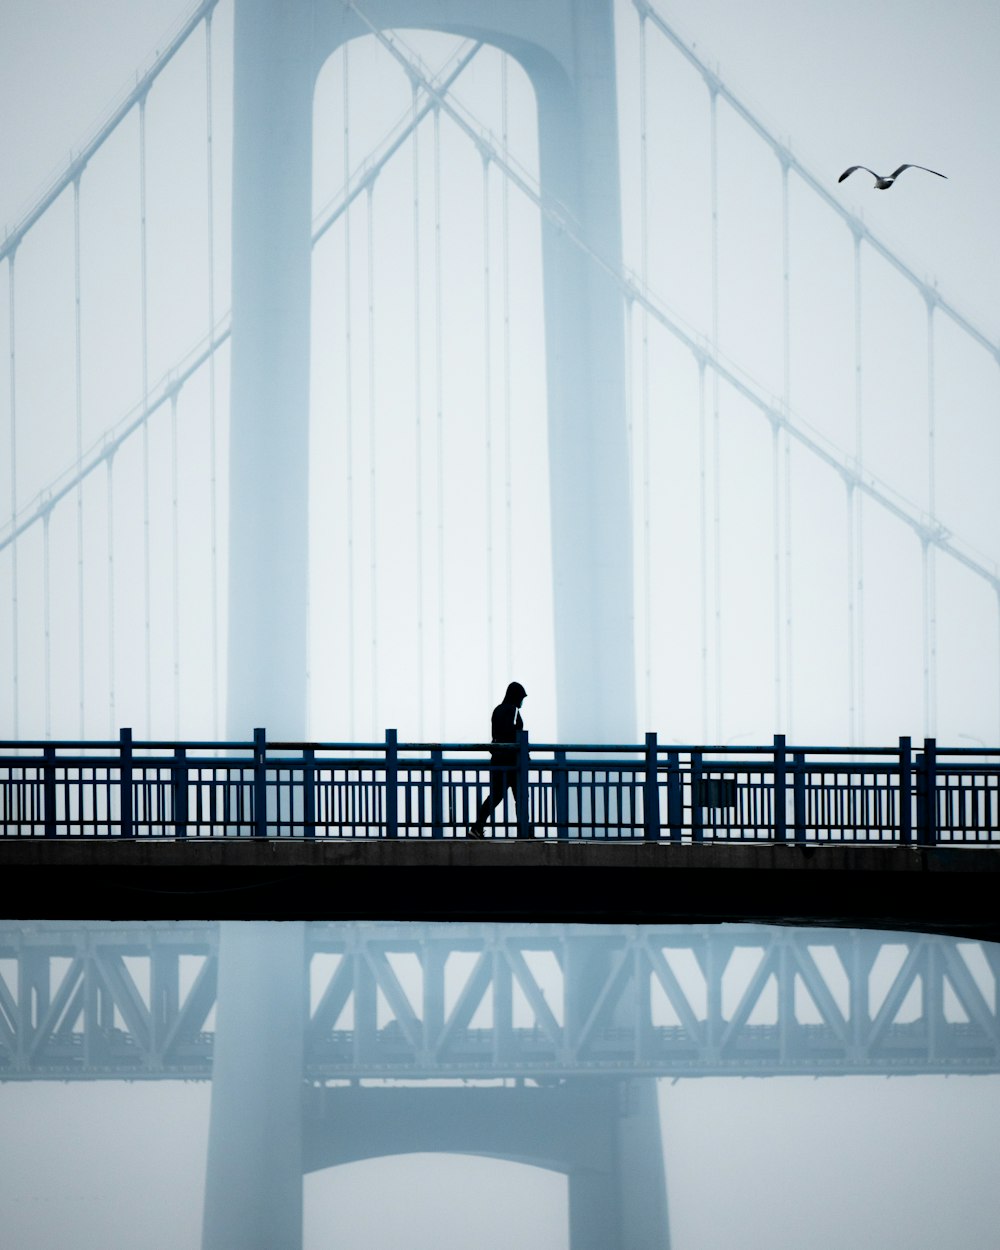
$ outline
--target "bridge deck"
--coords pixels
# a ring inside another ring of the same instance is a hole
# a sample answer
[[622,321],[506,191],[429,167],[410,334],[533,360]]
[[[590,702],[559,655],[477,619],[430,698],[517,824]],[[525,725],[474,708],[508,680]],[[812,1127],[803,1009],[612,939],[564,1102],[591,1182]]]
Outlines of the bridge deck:
[[507,920],[680,923],[746,921],[915,930],[1000,942],[1000,848],[766,844],[675,845],[669,842],[400,840],[266,839],[17,839],[0,839],[0,907],[8,918],[193,918]]

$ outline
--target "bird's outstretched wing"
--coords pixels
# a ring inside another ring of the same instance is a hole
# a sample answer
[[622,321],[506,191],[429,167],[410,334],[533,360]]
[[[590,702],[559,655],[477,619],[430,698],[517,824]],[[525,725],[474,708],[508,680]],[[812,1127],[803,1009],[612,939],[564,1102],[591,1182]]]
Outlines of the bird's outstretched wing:
[[947,178],[947,176],[933,170],[918,165],[908,164],[903,164],[896,169],[890,177],[893,179],[897,178],[904,170],[911,168],[920,169],[931,173],[943,178]]
[[848,168],[842,173],[838,179],[838,183],[843,181],[854,172],[860,169],[871,174],[876,178],[880,177],[875,172],[864,166],[856,165]]

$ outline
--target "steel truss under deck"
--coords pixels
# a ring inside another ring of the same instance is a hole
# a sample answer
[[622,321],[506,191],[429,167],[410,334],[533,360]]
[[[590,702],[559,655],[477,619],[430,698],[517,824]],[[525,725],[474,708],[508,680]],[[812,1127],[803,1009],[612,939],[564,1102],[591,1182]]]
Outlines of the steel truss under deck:
[[[419,924],[310,922],[307,929],[311,1006],[306,1034],[305,1077],[315,1084],[373,1079],[526,1078],[544,1082],[580,1075],[651,1076],[981,1073],[1000,1071],[1000,946],[925,935],[753,926],[609,926],[469,923]],[[0,1079],[210,1079],[212,1070],[219,928],[213,922],[103,922],[0,923]]]

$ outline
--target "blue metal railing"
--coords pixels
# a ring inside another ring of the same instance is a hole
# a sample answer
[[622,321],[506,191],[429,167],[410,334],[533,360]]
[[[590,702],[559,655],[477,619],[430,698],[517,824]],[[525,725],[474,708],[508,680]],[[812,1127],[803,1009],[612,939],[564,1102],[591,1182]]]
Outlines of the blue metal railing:
[[[928,738],[916,752],[907,737],[891,748],[789,747],[780,734],[766,747],[660,745],[652,732],[641,745],[519,744],[513,780],[487,826],[487,837],[643,839],[682,842],[716,841],[1000,844],[1000,749],[944,749]],[[248,742],[138,742],[123,728],[117,741],[0,742],[0,836],[192,837],[197,836],[298,836],[348,839],[464,837],[498,767],[488,757],[488,744],[399,743],[394,729],[379,743],[269,743],[262,728]]]

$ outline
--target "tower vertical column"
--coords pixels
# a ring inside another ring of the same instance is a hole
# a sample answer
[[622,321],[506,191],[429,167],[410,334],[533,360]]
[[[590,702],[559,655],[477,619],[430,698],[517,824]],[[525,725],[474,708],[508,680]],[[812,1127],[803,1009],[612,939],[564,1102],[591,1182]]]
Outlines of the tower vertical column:
[[305,733],[307,655],[306,647],[312,120],[314,76],[312,0],[235,0],[233,181],[228,672],[227,732],[234,738],[247,737],[254,725],[266,726],[270,737],[298,737]]
[[572,9],[573,77],[546,59],[530,65],[538,101],[541,191],[547,210],[542,229],[549,425],[558,732],[561,738],[594,741],[629,741],[636,733],[633,609],[632,527],[626,418],[623,295],[617,276],[622,261],[613,10],[609,0],[575,0]]
[[617,1123],[617,1156],[618,1206],[621,1213],[622,1250],[670,1250],[670,1236],[662,1139],[656,1079],[648,1078],[622,1082],[623,1112]]
[[215,1037],[202,1250],[301,1250],[303,1189],[303,1051],[308,1002],[304,922],[233,922],[221,926]]

